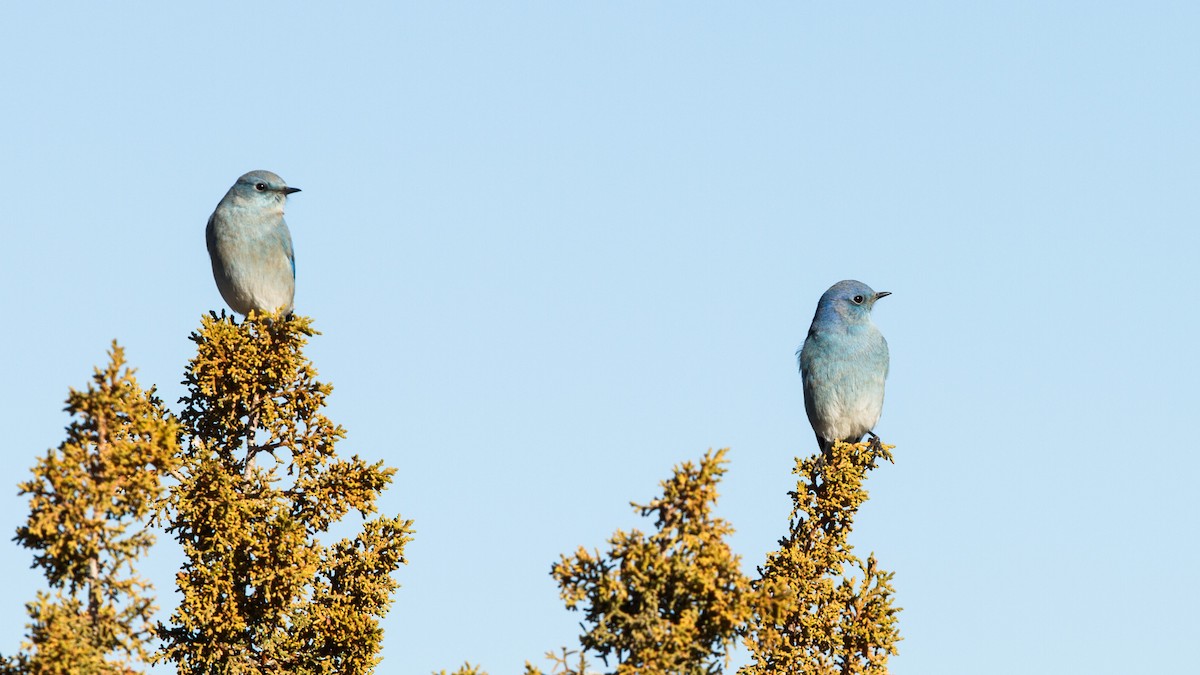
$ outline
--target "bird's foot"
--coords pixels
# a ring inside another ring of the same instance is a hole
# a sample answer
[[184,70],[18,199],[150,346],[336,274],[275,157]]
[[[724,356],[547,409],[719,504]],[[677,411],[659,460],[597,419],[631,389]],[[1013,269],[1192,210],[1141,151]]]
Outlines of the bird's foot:
[[874,432],[868,431],[870,438],[868,444],[868,448],[872,454],[871,462],[873,466],[875,461],[881,458],[888,460],[890,462],[894,462],[892,455],[884,446],[880,438]]
[[879,455],[883,450],[881,441],[877,435],[871,431],[867,432],[870,437],[870,441],[868,442],[868,446],[874,454]]

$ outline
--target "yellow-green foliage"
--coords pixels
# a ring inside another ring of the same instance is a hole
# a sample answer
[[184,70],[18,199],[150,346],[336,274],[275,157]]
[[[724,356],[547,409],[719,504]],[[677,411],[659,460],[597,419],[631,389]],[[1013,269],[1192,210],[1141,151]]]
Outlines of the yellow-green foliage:
[[[307,317],[251,316],[241,323],[213,315],[191,337],[198,349],[186,372],[184,409],[176,421],[152,393],[139,388],[118,346],[86,392],[71,391],[66,407],[73,417],[63,444],[45,454],[20,490],[30,497],[30,517],[15,539],[34,552],[34,566],[43,569],[53,593],[40,592],[27,608],[32,621],[20,654],[0,660],[0,674],[127,675],[149,660],[172,662],[179,674],[370,673],[379,662],[382,633],[378,621],[388,610],[413,523],[392,516],[368,518],[396,470],[334,453],[345,432],[320,412],[332,387],[319,381],[302,348],[314,332]],[[614,658],[616,675],[713,674],[728,666],[728,651],[741,636],[753,660],[739,674],[882,675],[899,639],[890,573],[853,555],[848,539],[856,512],[868,496],[862,484],[879,457],[891,460],[890,446],[838,443],[827,453],[796,461],[797,486],[787,534],[751,583],[726,541],[734,528],[712,514],[728,451],[707,452],[698,464],[684,462],[662,486],[662,496],[634,508],[656,520],[653,533],[616,531],[605,553],[581,549],[551,566],[566,607],[585,612],[582,650],[547,653],[552,675],[591,675],[585,653]],[[177,540],[187,558],[175,581],[182,600],[166,625],[151,626],[152,597],[133,565],[153,543],[145,522],[154,514]],[[364,517],[360,534],[326,545],[320,537],[352,510]],[[466,664],[450,675],[487,675],[479,667]],[[163,642],[160,651],[150,654],[154,633]],[[524,675],[545,675],[526,662]]]
[[[545,658],[552,663],[550,675],[595,675],[594,671],[590,670],[584,651],[570,650],[564,647],[558,653],[551,651],[546,653]],[[527,661],[523,675],[548,675]]]
[[734,530],[726,521],[713,517],[711,512],[718,495],[716,487],[725,470],[725,450],[707,453],[697,466],[688,461],[676,468],[672,479],[662,482],[663,495],[646,505],[632,504],[644,517],[654,513],[656,530],[648,535],[636,530],[628,533],[618,530],[610,540],[611,549],[603,555],[580,549],[571,557],[565,556],[551,568],[568,609],[584,609],[587,629],[580,639],[582,646],[603,658],[616,657],[618,674],[653,673],[718,673],[749,612],[749,581],[740,570],[739,557],[733,554],[725,540]]
[[188,388],[181,417],[186,441],[180,480],[169,493],[167,530],[180,542],[187,559],[176,580],[182,601],[160,633],[165,645],[159,659],[173,662],[180,673],[367,673],[378,663],[382,636],[377,620],[390,608],[390,593],[398,586],[390,574],[405,562],[402,552],[412,533],[412,522],[384,515],[364,522],[361,534],[326,546],[317,537],[353,509],[364,517],[375,512],[376,497],[391,481],[394,469],[336,456],[334,447],[345,431],[319,412],[332,387],[316,380],[316,372],[301,350],[313,332],[309,318],[253,315],[242,323],[208,316],[191,339],[198,345],[183,382]]
[[[865,562],[853,554],[848,539],[855,513],[868,496],[862,485],[868,470],[875,468],[876,456],[891,460],[890,445],[873,450],[868,443],[853,444],[838,443],[823,457],[812,456],[797,462],[794,472],[799,475],[788,535],[780,541],[780,549],[769,554],[756,588],[758,595],[747,643],[754,663],[738,671],[743,675],[765,675],[801,673],[817,675],[851,674],[880,675],[887,672],[886,664],[900,640],[893,603],[892,573],[879,570],[873,554]],[[847,570],[853,568],[862,574],[857,579]]]
[[[685,461],[663,485],[663,496],[644,506],[634,505],[645,515],[656,514],[656,531],[651,534],[615,532],[606,555],[581,550],[555,564],[552,571],[568,609],[585,609],[586,623],[581,645],[603,658],[616,656],[616,674],[720,673],[734,638],[741,635],[754,662],[740,669],[739,675],[851,674],[882,675],[899,639],[890,573],[879,569],[872,555],[865,562],[853,555],[848,540],[855,513],[868,496],[862,484],[878,458],[892,459],[889,446],[838,443],[829,453],[796,460],[795,473],[800,476],[793,500],[789,531],[759,570],[762,577],[751,583],[740,574],[737,560],[723,540],[734,531],[727,522],[711,517],[727,450],[706,454],[697,467]],[[583,675],[589,672],[583,651],[576,666],[567,657],[573,653],[546,654],[554,665],[552,673]],[[484,675],[482,670],[468,664],[452,675]],[[544,675],[541,670],[526,662],[525,675]],[[856,567],[861,578],[846,572]]]
[[444,669],[435,673],[434,675],[489,675],[478,666],[472,666],[469,662],[465,662],[463,666],[449,674]]
[[151,391],[142,390],[125,362],[123,349],[114,343],[107,368],[96,371],[86,392],[71,390],[65,410],[73,416],[64,442],[41,458],[33,470],[33,478],[20,484],[20,493],[31,496],[29,521],[17,530],[16,541],[35,552],[33,565],[43,571],[54,593],[39,592],[35,601],[26,605],[32,621],[20,654],[6,660],[0,670],[16,673],[72,674],[131,673],[147,658],[147,640],[154,632],[149,622],[154,610],[149,584],[137,576],[133,565],[155,541],[145,524],[162,493],[161,474],[172,472],[176,463],[178,426]]
[[[544,657],[551,662],[551,669],[548,674],[527,661],[522,675],[596,675],[590,668],[584,652],[563,648],[558,652],[547,652]],[[467,661],[463,666],[449,674],[444,670],[439,671],[433,675],[489,675],[481,667],[472,665]]]

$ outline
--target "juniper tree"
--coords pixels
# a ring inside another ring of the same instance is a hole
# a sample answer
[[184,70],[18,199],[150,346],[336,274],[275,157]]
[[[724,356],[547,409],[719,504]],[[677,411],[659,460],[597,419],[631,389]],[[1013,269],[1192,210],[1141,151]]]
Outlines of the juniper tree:
[[41,569],[54,593],[38,592],[36,600],[26,606],[32,621],[20,653],[6,660],[2,669],[12,673],[98,674],[135,673],[148,656],[154,608],[150,585],[137,575],[134,565],[155,541],[146,524],[162,493],[162,475],[172,471],[176,462],[178,425],[151,390],[143,390],[126,364],[123,349],[114,342],[107,367],[96,370],[86,391],[70,390],[65,410],[72,416],[65,441],[38,460],[31,479],[19,484],[20,494],[31,496],[28,522],[17,529],[16,541],[35,552],[33,566]]
[[596,675],[595,671],[591,670],[590,664],[586,657],[586,653],[581,650],[570,650],[564,647],[557,652],[552,651],[546,652],[545,657],[551,664],[551,669],[548,674],[527,661],[523,675]]
[[316,380],[316,372],[301,350],[315,332],[308,317],[252,316],[240,324],[212,314],[191,337],[198,350],[185,372],[182,420],[185,441],[179,483],[170,489],[167,529],[180,544],[187,559],[176,579],[181,602],[159,634],[165,643],[159,659],[173,662],[180,673],[368,673],[380,660],[382,632],[377,620],[388,611],[396,583],[390,575],[404,562],[403,551],[412,534],[412,522],[384,515],[363,521],[360,534],[326,545],[321,540],[331,526],[353,510],[365,517],[376,512],[376,497],[391,481],[395,470],[357,457],[338,458],[334,446],[346,433],[320,412],[333,387]]
[[[891,447],[872,442],[863,444],[836,443],[828,452],[796,461],[794,472],[799,476],[787,533],[759,570],[760,578],[751,583],[738,570],[738,559],[725,542],[733,527],[710,513],[717,498],[716,486],[725,470],[725,450],[706,454],[697,467],[685,461],[663,485],[663,496],[645,505],[633,504],[644,516],[656,515],[655,533],[616,531],[605,554],[581,549],[553,565],[552,571],[567,607],[586,613],[581,645],[603,658],[615,656],[617,674],[715,673],[728,666],[729,647],[741,635],[753,662],[739,670],[739,675],[848,674],[882,675],[899,639],[890,573],[879,568],[873,554],[864,561],[854,555],[848,539],[856,512],[868,496],[862,483],[879,458],[892,460]],[[582,651],[577,665],[567,658],[573,653],[563,649],[561,657],[551,652],[552,674],[581,675],[590,672]],[[452,675],[485,675],[479,667],[466,664]],[[543,671],[527,662],[524,675],[543,675]]]
[[[584,653],[577,650],[569,650],[564,647],[558,652],[551,651],[546,653],[545,657],[551,664],[551,670],[547,673],[538,668],[527,661],[522,675],[595,675],[594,671],[592,671]],[[444,670],[439,671],[433,675],[489,675],[481,667],[465,662],[460,668],[450,673]]]
[[720,477],[724,474],[726,449],[706,453],[698,465],[687,461],[675,468],[673,477],[661,483],[663,494],[646,505],[632,504],[643,516],[655,516],[655,531],[651,533],[617,531],[609,540],[610,548],[605,554],[579,549],[573,556],[564,556],[551,568],[567,608],[585,611],[586,631],[580,638],[581,645],[606,660],[615,656],[617,674],[688,673],[718,673],[750,612],[750,581],[741,573],[739,557],[733,554],[725,539],[734,532],[728,521],[712,516]]
[[464,662],[463,666],[449,673],[445,670],[438,671],[433,675],[488,675],[486,671],[482,670],[479,666],[473,666],[468,662]]
[[900,640],[893,601],[892,573],[880,569],[873,554],[865,561],[854,555],[848,539],[856,512],[869,495],[863,487],[867,471],[876,467],[876,458],[891,459],[890,446],[873,447],[872,443],[849,444],[838,442],[825,454],[797,460],[794,471],[799,477],[787,534],[779,542],[779,550],[769,553],[756,586],[754,613],[745,642],[754,662],[738,671],[742,675],[808,674],[815,675],[881,675],[887,672],[887,658],[896,653],[896,643]]
[[[664,493],[645,505],[630,503],[644,517],[655,516],[654,533],[616,531],[609,540],[610,548],[603,554],[581,548],[553,564],[551,571],[568,609],[585,611],[585,633],[579,637],[583,649],[546,653],[551,665],[550,675],[594,675],[585,656],[588,649],[606,661],[614,656],[618,675],[718,673],[750,612],[748,579],[741,573],[739,557],[733,554],[725,539],[734,532],[729,523],[711,514],[718,495],[716,487],[725,471],[727,449],[706,453],[699,463],[685,462],[675,468],[671,478],[660,483]],[[478,667],[467,663],[450,675],[487,675]],[[524,675],[545,675],[544,671],[526,661]]]

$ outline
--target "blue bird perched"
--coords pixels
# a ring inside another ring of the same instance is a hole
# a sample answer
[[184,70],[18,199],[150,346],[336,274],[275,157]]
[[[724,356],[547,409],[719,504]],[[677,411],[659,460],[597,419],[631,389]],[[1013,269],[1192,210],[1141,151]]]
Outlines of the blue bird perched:
[[809,331],[802,347],[797,354],[803,385],[805,408],[823,454],[838,441],[858,443],[866,433],[874,436],[873,429],[881,414],[884,396],[884,386],[889,367],[889,354],[886,341],[871,319],[871,310],[876,300],[891,294],[887,292],[876,292],[860,281],[844,280],[833,285],[821,296]]
[[293,248],[290,233],[283,217],[287,195],[298,192],[300,188],[288,187],[281,177],[271,172],[258,170],[243,174],[228,191],[209,218],[206,229],[206,239],[216,284],[224,300],[237,313],[282,311],[289,314],[293,311],[295,272]]

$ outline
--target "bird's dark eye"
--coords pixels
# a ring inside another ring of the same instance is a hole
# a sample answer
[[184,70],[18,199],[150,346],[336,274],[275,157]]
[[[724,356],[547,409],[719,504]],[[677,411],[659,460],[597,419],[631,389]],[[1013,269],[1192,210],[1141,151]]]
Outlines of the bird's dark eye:
[[853,297],[852,301],[856,304],[861,305],[864,301],[864,297],[861,295],[857,295]]
[[261,192],[261,191],[265,191],[267,189],[267,185],[264,183],[260,182],[255,184],[255,189]]

